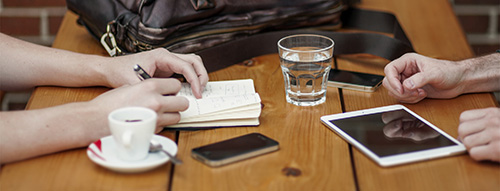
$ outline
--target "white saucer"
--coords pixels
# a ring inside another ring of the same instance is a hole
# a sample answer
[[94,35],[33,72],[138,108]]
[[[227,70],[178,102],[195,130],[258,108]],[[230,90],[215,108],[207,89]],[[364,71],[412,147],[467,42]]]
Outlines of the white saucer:
[[[115,149],[116,145],[112,136],[107,136],[89,145],[87,149],[87,154],[90,159],[95,163],[101,166],[117,172],[130,173],[135,173],[150,170],[159,166],[169,161],[169,157],[163,152],[149,153],[146,159],[139,161],[129,162],[118,159]],[[153,139],[161,143],[164,149],[170,153],[175,156],[177,152],[177,144],[168,138],[154,134]]]

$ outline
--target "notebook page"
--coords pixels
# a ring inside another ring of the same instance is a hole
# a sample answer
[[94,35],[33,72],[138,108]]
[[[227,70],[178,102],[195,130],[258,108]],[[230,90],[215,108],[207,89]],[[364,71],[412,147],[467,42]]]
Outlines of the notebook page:
[[[229,96],[240,95],[251,94],[255,93],[254,83],[252,79],[246,79],[242,80],[238,80],[218,81],[214,81],[208,82],[202,94],[202,99],[212,97]],[[189,98],[194,98],[194,95],[192,93],[191,87],[189,83],[182,83],[182,87],[177,95],[181,96],[185,96]]]
[[185,118],[192,117],[197,115],[201,115],[230,109],[243,106],[257,103],[261,103],[260,96],[256,93],[251,94],[238,95],[219,97],[211,97],[200,99],[196,99],[188,98],[189,102],[189,107],[186,111],[180,112],[181,118]]

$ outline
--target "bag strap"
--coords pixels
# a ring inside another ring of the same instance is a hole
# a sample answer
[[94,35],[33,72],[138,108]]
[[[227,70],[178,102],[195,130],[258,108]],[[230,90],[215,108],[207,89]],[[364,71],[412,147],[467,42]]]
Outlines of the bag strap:
[[277,41],[283,37],[294,34],[317,34],[327,36],[333,39],[335,43],[334,51],[334,55],[364,53],[370,54],[391,60],[393,60],[408,52],[414,52],[412,45],[406,36],[395,16],[389,13],[351,8],[342,13],[342,22],[345,28],[353,28],[377,32],[392,33],[395,38],[384,35],[373,33],[355,33],[309,30],[302,29],[298,30],[290,30],[262,33],[239,39],[196,52],[201,57],[206,66],[208,72],[212,72],[236,64],[254,57],[266,54],[277,53]]

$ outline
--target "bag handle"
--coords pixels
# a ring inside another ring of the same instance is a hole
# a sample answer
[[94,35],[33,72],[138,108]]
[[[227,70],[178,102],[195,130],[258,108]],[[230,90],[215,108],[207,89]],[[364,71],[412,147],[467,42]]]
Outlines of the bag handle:
[[354,28],[379,32],[389,32],[394,34],[394,38],[385,35],[373,33],[353,33],[311,30],[300,29],[298,30],[290,30],[262,33],[239,39],[196,52],[201,57],[206,66],[208,72],[212,72],[236,64],[254,57],[266,54],[277,53],[277,41],[283,37],[294,34],[317,34],[327,36],[331,38],[335,41],[334,55],[364,53],[370,54],[391,60],[393,60],[408,52],[414,52],[412,45],[406,36],[395,16],[389,13],[351,8],[342,13],[342,21],[345,28]]

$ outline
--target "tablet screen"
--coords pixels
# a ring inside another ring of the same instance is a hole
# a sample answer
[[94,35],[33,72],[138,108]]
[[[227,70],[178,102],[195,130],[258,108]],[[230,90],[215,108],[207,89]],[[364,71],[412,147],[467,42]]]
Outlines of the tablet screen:
[[329,121],[336,126],[373,152],[375,154],[381,157],[435,148],[453,145],[458,145],[441,134],[403,109],[347,118],[332,120]]

